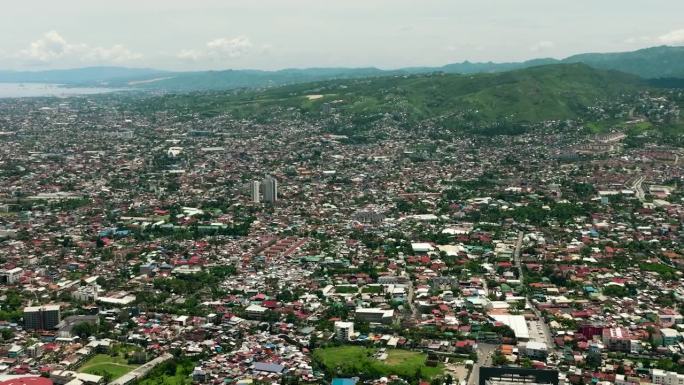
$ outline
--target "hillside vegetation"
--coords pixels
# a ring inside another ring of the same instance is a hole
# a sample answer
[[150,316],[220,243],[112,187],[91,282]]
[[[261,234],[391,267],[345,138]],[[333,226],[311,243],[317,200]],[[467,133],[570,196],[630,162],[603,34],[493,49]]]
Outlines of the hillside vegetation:
[[451,129],[479,129],[508,124],[524,124],[550,120],[572,119],[582,116],[590,106],[625,93],[634,92],[646,86],[642,80],[634,76],[612,71],[596,70],[582,64],[565,64],[542,66],[502,73],[469,75],[438,74],[385,77],[354,80],[337,80],[282,87],[258,92],[248,92],[231,95],[210,93],[187,95],[169,95],[150,101],[149,108],[162,109],[186,109],[185,113],[200,113],[206,117],[228,112],[239,118],[270,119],[293,115],[301,117],[332,121],[341,130],[356,130],[369,128],[383,120],[399,126],[436,125]]

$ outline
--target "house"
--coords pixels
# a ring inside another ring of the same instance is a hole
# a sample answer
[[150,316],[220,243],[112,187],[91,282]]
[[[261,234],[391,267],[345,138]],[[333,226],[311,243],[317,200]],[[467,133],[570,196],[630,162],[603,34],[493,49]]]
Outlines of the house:
[[663,328],[661,329],[660,330],[660,334],[662,338],[662,344],[666,346],[669,346],[677,344],[681,339],[681,335],[680,334],[677,330],[669,328]]
[[262,362],[256,362],[253,366],[253,371],[258,372],[262,372],[280,374],[284,372],[285,371],[285,367],[279,364],[270,363]]
[[262,319],[268,309],[259,305],[254,304],[249,306],[245,309],[247,317],[251,319],[255,319],[258,320]]
[[546,344],[542,342],[532,341],[527,342],[521,352],[526,356],[532,359],[546,359],[548,352],[548,348]]

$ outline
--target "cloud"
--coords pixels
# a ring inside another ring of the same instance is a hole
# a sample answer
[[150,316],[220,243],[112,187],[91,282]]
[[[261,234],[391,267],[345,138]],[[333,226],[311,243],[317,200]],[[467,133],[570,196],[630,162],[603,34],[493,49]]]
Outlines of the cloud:
[[133,52],[122,45],[115,45],[111,47],[92,47],[84,43],[75,43],[69,42],[57,32],[53,30],[44,34],[42,37],[30,43],[28,47],[18,52],[14,57],[32,64],[57,64],[66,62],[97,63],[122,63],[132,61],[140,58],[143,56]]
[[551,41],[540,41],[530,47],[531,52],[536,52],[543,51],[551,49],[555,47],[555,44]]
[[207,47],[211,53],[217,54],[221,56],[226,56],[233,58],[242,56],[248,52],[253,46],[249,39],[243,36],[231,39],[221,38],[213,40],[207,43]]
[[658,37],[657,40],[659,43],[667,45],[680,45],[684,44],[684,29],[677,30],[671,31],[665,34]]
[[624,40],[623,43],[631,45],[636,45],[651,44],[653,43],[653,39],[652,37],[644,36],[640,36],[638,37],[630,37]]
[[254,51],[254,46],[248,37],[242,36],[231,38],[218,38],[207,42],[202,49],[189,49],[183,50],[178,53],[177,57],[184,60],[196,61],[203,60],[218,60],[233,59],[245,56]]

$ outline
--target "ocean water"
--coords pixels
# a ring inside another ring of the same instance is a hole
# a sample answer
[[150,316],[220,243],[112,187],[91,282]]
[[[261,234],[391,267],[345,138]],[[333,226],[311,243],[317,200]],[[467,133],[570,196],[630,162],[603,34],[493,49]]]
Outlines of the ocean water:
[[83,95],[97,94],[118,91],[118,89],[109,88],[87,87],[64,87],[58,84],[42,83],[0,83],[0,98],[15,98],[38,97],[65,97]]

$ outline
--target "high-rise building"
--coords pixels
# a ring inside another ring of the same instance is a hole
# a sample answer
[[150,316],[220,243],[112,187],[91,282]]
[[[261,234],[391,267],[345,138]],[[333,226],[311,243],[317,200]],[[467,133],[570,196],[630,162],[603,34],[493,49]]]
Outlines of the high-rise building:
[[24,329],[31,330],[44,330],[55,329],[61,320],[60,309],[60,305],[46,305],[42,306],[33,306],[25,307],[23,312],[24,324]]
[[252,202],[257,203],[261,202],[260,201],[260,183],[257,181],[252,181],[250,186]]
[[278,198],[278,183],[276,179],[268,175],[262,182],[263,193],[264,201],[270,203],[275,203]]

